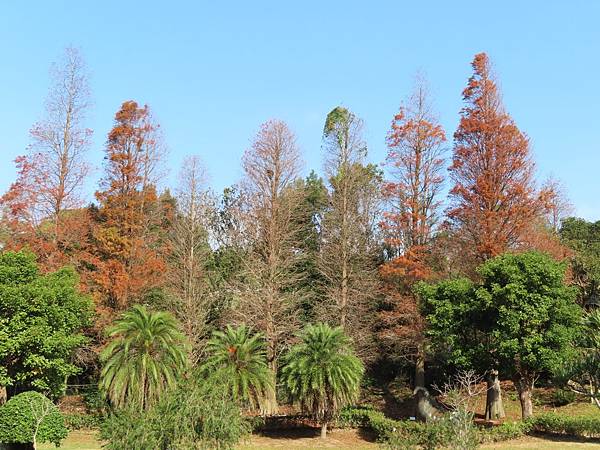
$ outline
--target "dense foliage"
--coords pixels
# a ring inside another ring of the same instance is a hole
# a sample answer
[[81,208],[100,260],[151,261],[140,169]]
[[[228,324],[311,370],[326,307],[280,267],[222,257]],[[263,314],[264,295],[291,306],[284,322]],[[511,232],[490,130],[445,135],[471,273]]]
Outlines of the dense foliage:
[[[475,55],[463,95],[464,106],[450,146],[423,77],[395,114],[387,137],[387,157],[381,166],[370,160],[363,120],[347,107],[333,105],[322,128],[322,171],[303,178],[302,154],[292,126],[276,118],[262,123],[242,158],[242,179],[219,194],[212,191],[199,155],[185,156],[174,192],[165,183],[167,143],[151,107],[128,99],[119,106],[105,141],[103,171],[91,203],[86,207],[92,132],[84,124],[92,104],[85,64],[79,51],[68,48],[62,61],[52,69],[52,83],[43,117],[32,126],[30,149],[16,160],[17,178],[0,200],[0,399],[3,433],[57,441],[63,436],[55,406],[40,394],[20,392],[40,391],[54,400],[65,394],[67,386],[98,394],[88,417],[78,412],[67,417],[69,428],[95,426],[107,416],[102,432],[109,448],[231,448],[250,430],[245,415],[274,415],[282,399],[320,424],[322,437],[343,408],[362,400],[361,383],[384,388],[373,395],[387,396],[392,378],[413,396],[409,414],[430,423],[398,422],[373,409],[343,409],[341,421],[370,427],[389,447],[472,448],[480,441],[518,435],[531,430],[594,435],[595,422],[574,422],[549,416],[483,431],[474,427],[476,396],[486,394],[485,420],[504,418],[501,381],[511,380],[517,389],[524,419],[532,415],[534,382],[561,384],[553,399],[556,406],[573,401],[574,392],[588,396],[600,406],[600,312],[600,232],[600,223],[567,217],[573,212],[558,180],[538,180],[529,139],[506,110],[490,58],[484,52]],[[31,431],[24,401],[36,401],[54,425]],[[467,389],[448,386],[465,369],[470,369]],[[453,185],[443,199],[446,171]]]
[[0,443],[37,443],[50,442],[59,446],[61,441],[67,436],[68,432],[62,415],[54,404],[42,394],[34,391],[28,391],[14,396],[4,405],[0,407]]
[[71,361],[74,351],[88,341],[81,332],[84,327],[90,324],[91,312],[91,302],[89,298],[78,291],[78,277],[72,268],[66,268],[46,274],[40,274],[33,254],[26,252],[0,252],[0,386],[7,386],[9,391],[16,393],[32,389],[47,392],[54,398],[64,394],[66,379],[81,370]]
[[576,340],[581,310],[575,303],[576,292],[564,283],[566,266],[541,253],[529,252],[515,255],[509,254],[502,255],[488,261],[477,270],[482,282],[474,284],[467,280],[443,281],[436,285],[420,285],[420,293],[425,302],[425,309],[430,327],[430,337],[442,348],[446,349],[451,361],[458,365],[474,367],[481,371],[491,366],[500,370],[514,381],[521,397],[524,417],[532,414],[531,395],[534,382],[542,372],[555,372],[573,351]]
[[144,450],[150,448],[163,449],[191,449],[232,448],[250,431],[249,424],[243,416],[237,403],[231,398],[229,389],[222,383],[222,379],[218,376],[209,378],[194,378],[183,384],[176,390],[166,393],[156,405],[145,411],[131,408],[126,408],[117,412],[108,418],[102,425],[102,438],[108,441],[107,448],[111,450],[119,450],[125,448],[136,450]]
[[312,415],[322,426],[322,437],[325,437],[327,423],[334,418],[341,408],[357,400],[359,392],[361,379],[364,372],[364,368],[361,362],[355,355],[352,349],[351,342],[340,327],[332,328],[325,324],[320,323],[316,325],[309,325],[299,335],[301,342],[292,347],[287,357],[286,364],[282,370],[282,378],[292,398],[300,404],[302,410]]
[[107,332],[111,340],[101,355],[104,365],[101,373],[100,386],[115,407],[123,407],[129,404],[147,410],[166,390],[174,388],[187,363],[185,338],[179,329],[177,322],[169,313],[148,311],[145,307],[137,305],[124,314]]
[[274,396],[274,375],[267,365],[265,344],[263,336],[259,333],[253,334],[248,327],[242,326],[235,328],[229,326],[223,331],[215,331],[207,346],[208,357],[202,368],[202,373],[220,378],[234,400],[254,408],[260,407],[264,410],[268,410],[267,402]]

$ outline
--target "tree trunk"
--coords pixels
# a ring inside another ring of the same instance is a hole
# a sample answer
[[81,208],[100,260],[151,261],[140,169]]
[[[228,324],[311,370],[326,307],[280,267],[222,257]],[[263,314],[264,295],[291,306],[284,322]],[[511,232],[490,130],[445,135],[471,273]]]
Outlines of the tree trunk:
[[485,420],[496,420],[505,417],[505,412],[503,406],[501,388],[498,376],[498,370],[491,370],[487,378],[487,392],[486,399]]
[[323,422],[321,426],[321,433],[320,435],[321,439],[325,439],[327,434],[327,423],[325,422]]
[[532,396],[535,378],[529,375],[520,375],[515,378],[514,383],[517,389],[522,410],[522,418],[527,419],[533,415],[533,409]]
[[0,386],[0,406],[1,406],[6,403],[7,399],[7,391],[5,386]]
[[414,389],[421,388],[425,388],[425,357],[424,353],[423,344],[419,342],[417,350],[417,356],[415,366],[415,372]]

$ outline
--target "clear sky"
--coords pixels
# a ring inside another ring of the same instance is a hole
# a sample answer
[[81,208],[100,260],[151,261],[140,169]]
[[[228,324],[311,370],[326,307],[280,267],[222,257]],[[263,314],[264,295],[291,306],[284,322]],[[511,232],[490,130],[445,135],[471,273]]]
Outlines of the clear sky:
[[385,156],[385,135],[402,99],[409,94],[415,72],[423,71],[429,79],[437,111],[449,137],[457,126],[462,90],[469,75],[473,54],[484,51],[490,55],[500,80],[507,109],[530,138],[541,178],[552,175],[563,181],[579,216],[600,220],[600,112],[600,1],[380,1],[151,1],[7,1],[0,3],[0,191],[4,191],[14,178],[13,157],[23,153],[29,141],[28,130],[40,116],[48,85],[48,68],[69,44],[81,49],[89,67],[95,105],[89,125],[96,135],[89,157],[97,167],[94,177],[100,177],[103,146],[116,110],[125,99],[149,104],[163,127],[170,151],[168,184],[175,184],[179,165],[186,154],[201,155],[216,191],[240,179],[240,158],[261,123],[270,118],[282,118],[295,130],[308,169],[321,167],[321,129],[327,112],[340,103],[364,119],[371,162],[381,162]]

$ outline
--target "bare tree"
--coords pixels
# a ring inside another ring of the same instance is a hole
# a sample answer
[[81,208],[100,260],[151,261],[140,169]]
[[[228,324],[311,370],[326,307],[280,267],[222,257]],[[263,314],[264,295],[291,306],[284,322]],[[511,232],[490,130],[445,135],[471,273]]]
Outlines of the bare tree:
[[550,193],[550,197],[546,209],[546,222],[553,232],[558,233],[562,220],[570,216],[574,213],[574,207],[568,197],[568,194],[566,189],[559,179],[551,177],[545,182],[544,189]]
[[192,358],[195,363],[201,358],[205,341],[209,334],[208,327],[212,304],[206,267],[211,252],[208,240],[208,222],[212,211],[210,194],[207,188],[205,172],[200,160],[196,155],[185,158],[179,177],[179,187],[176,194],[177,205],[169,235],[169,269],[168,280],[169,290],[173,300],[170,305],[181,323],[192,345]]
[[86,65],[79,51],[74,48],[67,48],[61,61],[53,65],[51,71],[52,84],[46,101],[44,118],[32,126],[30,134],[33,141],[31,145],[29,159],[33,167],[37,196],[37,208],[40,216],[53,219],[55,230],[55,240],[59,239],[61,213],[68,209],[80,206],[82,202],[81,189],[89,170],[86,160],[86,153],[89,147],[92,131],[84,126],[91,106],[89,83]]
[[475,400],[487,391],[486,385],[483,383],[484,377],[476,374],[474,371],[459,371],[450,381],[446,383],[440,388],[435,385],[433,387],[440,395],[442,400],[450,408],[450,414],[444,419],[449,421],[451,432],[451,438],[448,444],[448,448],[454,450],[469,450],[477,448],[479,445],[476,427],[473,422],[474,416],[473,410],[475,406]]
[[45,419],[56,410],[55,406],[46,398],[44,396],[36,397],[29,397],[28,401],[33,421],[32,426],[32,438],[33,450],[37,450],[37,440],[40,429]]
[[[254,142],[243,158],[245,178],[243,182],[245,222],[243,227],[248,245],[248,256],[244,258],[241,282],[236,286],[239,303],[235,306],[233,314],[237,321],[243,322],[264,334],[267,345],[267,355],[270,367],[275,375],[279,358],[298,326],[298,304],[303,295],[299,288],[302,274],[294,270],[301,255],[297,250],[297,242],[300,229],[296,216],[302,200],[302,192],[293,187],[300,170],[301,160],[295,137],[284,121],[272,120],[263,125],[257,135]],[[276,399],[272,399],[273,409]]]
[[342,327],[354,340],[359,355],[364,359],[373,356],[372,337],[373,305],[378,290],[376,254],[377,242],[375,234],[378,215],[380,186],[380,176],[374,167],[364,165],[367,149],[362,136],[362,121],[346,108],[337,107],[328,114],[324,129],[325,171],[329,182],[329,203],[321,224],[322,244],[319,260],[319,268],[325,280],[326,297],[324,302],[316,308],[319,317],[330,324]]

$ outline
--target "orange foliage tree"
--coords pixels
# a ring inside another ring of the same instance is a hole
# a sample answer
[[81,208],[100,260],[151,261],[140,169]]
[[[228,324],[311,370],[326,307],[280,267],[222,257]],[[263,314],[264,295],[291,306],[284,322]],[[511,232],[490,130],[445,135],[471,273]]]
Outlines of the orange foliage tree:
[[474,72],[463,92],[464,106],[458,128],[454,135],[454,147],[452,164],[449,169],[454,186],[450,192],[451,206],[448,212],[449,219],[462,243],[462,250],[470,255],[475,264],[511,249],[518,248],[531,223],[542,217],[552,194],[548,189],[536,190],[534,175],[535,165],[530,156],[528,136],[522,133],[502,105],[500,94],[487,55],[481,53],[476,55],[472,63]]
[[432,235],[439,218],[440,203],[439,194],[443,184],[444,152],[445,133],[431,112],[425,84],[419,81],[413,94],[394,118],[387,141],[388,145],[387,165],[390,178],[384,184],[383,191],[388,207],[381,225],[385,238],[387,254],[387,261],[380,267],[381,275],[385,281],[387,305],[381,315],[381,341],[388,346],[388,352],[401,355],[415,362],[415,386],[424,387],[424,364],[425,358],[423,328],[424,324],[412,288],[416,282],[430,278],[429,252]]
[[93,280],[106,308],[113,311],[120,311],[130,306],[131,302],[164,282],[165,264],[162,254],[162,245],[159,231],[164,215],[156,191],[156,185],[163,153],[163,148],[158,125],[154,122],[147,106],[140,107],[135,101],[125,101],[115,116],[115,124],[108,136],[105,160],[105,174],[96,195],[99,205],[94,217],[96,224],[93,231],[94,263]]
[[[458,128],[454,135],[453,161],[449,169],[454,185],[450,192],[451,205],[448,211],[451,237],[459,248],[460,260],[463,264],[463,271],[472,274],[476,265],[501,253],[539,247],[544,244],[543,250],[556,253],[556,240],[550,240],[544,226],[545,216],[557,196],[551,188],[537,189],[535,181],[535,165],[531,157],[528,137],[520,130],[504,108],[488,56],[484,52],[475,56],[472,64],[473,72],[463,93],[464,106]],[[485,418],[494,419],[504,416],[497,367],[489,371]]]

